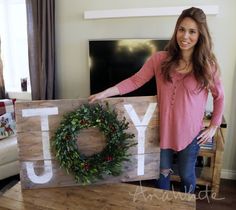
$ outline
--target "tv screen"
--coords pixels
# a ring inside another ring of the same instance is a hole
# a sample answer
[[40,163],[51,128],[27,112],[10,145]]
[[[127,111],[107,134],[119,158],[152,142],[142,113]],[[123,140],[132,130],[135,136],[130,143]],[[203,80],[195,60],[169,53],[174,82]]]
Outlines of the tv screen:
[[[145,62],[154,52],[163,50],[169,40],[161,40],[139,39],[122,39],[120,40],[89,40],[89,57],[90,79],[90,93],[93,94],[104,90],[109,87],[113,86],[119,82],[129,77],[138,71],[142,66]],[[132,92],[123,96],[143,96],[156,95],[156,89],[155,78],[153,77],[150,81],[143,86],[136,90]]]

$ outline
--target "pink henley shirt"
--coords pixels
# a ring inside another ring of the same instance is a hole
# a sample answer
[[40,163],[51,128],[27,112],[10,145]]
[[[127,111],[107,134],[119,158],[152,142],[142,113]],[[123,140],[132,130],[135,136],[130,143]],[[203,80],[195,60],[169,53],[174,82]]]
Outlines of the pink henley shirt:
[[211,124],[218,126],[221,124],[224,102],[224,93],[222,83],[219,77],[215,76],[214,72],[215,68],[212,68],[212,74],[214,78],[214,84],[208,89],[206,88],[200,91],[197,87],[197,82],[193,74],[182,74],[175,71],[171,74],[172,82],[165,82],[161,73],[161,64],[167,56],[166,52],[162,51],[154,54],[150,57],[139,71],[128,79],[124,80],[116,85],[121,95],[128,93],[140,87],[150,80],[155,74],[157,91],[157,101],[159,106],[160,128],[160,148],[165,149],[172,149],[176,151],[183,150],[197,135],[203,127],[203,121],[204,113],[209,91],[210,91],[213,97],[213,113],[211,121]]

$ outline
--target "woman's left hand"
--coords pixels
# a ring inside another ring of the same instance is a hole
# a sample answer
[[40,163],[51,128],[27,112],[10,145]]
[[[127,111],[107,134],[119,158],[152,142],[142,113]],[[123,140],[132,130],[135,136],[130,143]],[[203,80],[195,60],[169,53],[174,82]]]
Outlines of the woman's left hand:
[[203,131],[197,138],[198,140],[198,144],[203,144],[205,143],[211,139],[212,139],[216,132],[217,128],[217,126],[211,125]]

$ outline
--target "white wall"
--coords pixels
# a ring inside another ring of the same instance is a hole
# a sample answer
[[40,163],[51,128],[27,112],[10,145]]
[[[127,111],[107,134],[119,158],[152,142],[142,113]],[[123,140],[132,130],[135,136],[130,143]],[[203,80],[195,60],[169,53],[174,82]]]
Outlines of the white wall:
[[87,97],[89,94],[89,79],[88,56],[88,39],[141,38],[169,38],[172,34],[178,16],[160,17],[147,17],[87,20],[83,19],[84,11],[91,10],[136,8],[178,6],[209,5],[219,5],[219,14],[215,16],[208,16],[208,22],[215,48],[215,52],[220,64],[222,71],[222,77],[225,89],[226,95],[225,117],[229,126],[225,152],[223,168],[226,169],[236,171],[235,153],[233,148],[236,148],[235,137],[236,133],[234,128],[236,127],[236,107],[232,105],[236,103],[233,97],[233,91],[236,87],[233,85],[236,81],[235,75],[236,57],[236,29],[235,25],[236,15],[235,11],[236,7],[236,1],[232,0],[227,0],[223,1],[217,0],[197,0],[193,1],[185,0],[174,1],[168,0],[127,0],[112,1],[108,0],[90,0],[86,1],[78,0],[56,0],[56,55],[57,77],[57,98],[70,98]]

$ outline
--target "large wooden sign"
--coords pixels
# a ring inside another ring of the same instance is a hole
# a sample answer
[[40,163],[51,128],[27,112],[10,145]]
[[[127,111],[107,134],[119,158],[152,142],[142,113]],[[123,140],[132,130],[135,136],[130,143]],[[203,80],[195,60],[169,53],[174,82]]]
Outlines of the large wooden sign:
[[[23,189],[34,188],[41,188],[80,185],[74,181],[74,177],[68,174],[61,168],[54,155],[51,149],[51,144],[50,140],[61,121],[65,113],[72,111],[82,104],[87,103],[87,99],[80,99],[76,100],[53,100],[25,102],[16,102],[16,109],[17,135],[19,150],[21,184]],[[108,102],[110,106],[116,110],[121,120],[124,116],[129,123],[128,132],[135,134],[136,145],[130,149],[131,156],[129,161],[123,163],[123,172],[119,177],[108,176],[103,180],[96,182],[100,183],[122,182],[151,179],[157,178],[159,169],[159,153],[160,153],[158,137],[158,122],[157,115],[158,109],[155,96],[149,96],[147,97],[132,97],[112,98],[104,100],[100,103]],[[92,153],[101,151],[104,143],[104,139],[98,130],[94,129],[88,129],[81,132],[78,136],[79,148],[83,153],[88,155]]]

